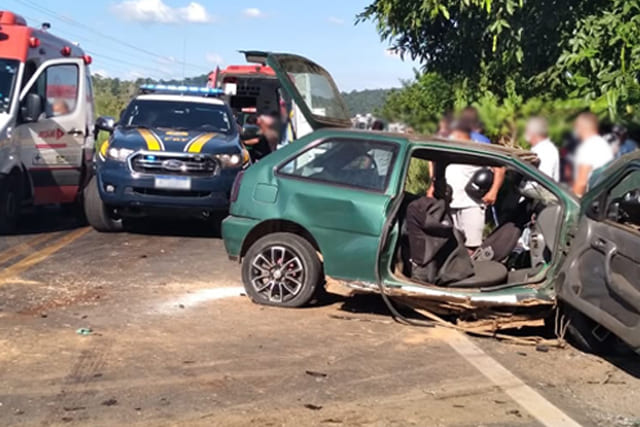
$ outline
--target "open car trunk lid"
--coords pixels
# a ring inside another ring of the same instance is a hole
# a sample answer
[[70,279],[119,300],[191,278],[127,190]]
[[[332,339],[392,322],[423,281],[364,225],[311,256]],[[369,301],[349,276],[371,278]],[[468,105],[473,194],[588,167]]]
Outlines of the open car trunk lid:
[[315,130],[328,127],[351,128],[351,123],[349,111],[331,75],[322,67],[306,58],[297,55],[256,51],[244,51],[246,61],[269,66],[274,69],[282,87],[296,104],[309,125]]

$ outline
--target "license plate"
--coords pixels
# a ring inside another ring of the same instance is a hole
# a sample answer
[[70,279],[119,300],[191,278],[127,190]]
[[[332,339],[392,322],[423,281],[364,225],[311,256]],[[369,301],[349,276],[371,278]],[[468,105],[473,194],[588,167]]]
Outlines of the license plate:
[[162,189],[187,190],[191,190],[191,178],[187,177],[163,176],[155,177],[155,182],[154,184],[155,188]]

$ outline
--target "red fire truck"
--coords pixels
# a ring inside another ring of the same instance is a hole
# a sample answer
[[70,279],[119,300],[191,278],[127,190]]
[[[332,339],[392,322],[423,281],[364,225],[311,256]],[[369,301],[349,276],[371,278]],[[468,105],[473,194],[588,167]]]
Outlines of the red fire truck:
[[91,59],[78,45],[55,36],[48,31],[50,26],[46,23],[37,29],[28,26],[24,18],[10,11],[0,11],[0,232],[8,232],[15,224],[21,209],[28,205],[69,204],[77,201],[90,174],[94,148],[93,120],[94,116],[93,96],[89,66]]

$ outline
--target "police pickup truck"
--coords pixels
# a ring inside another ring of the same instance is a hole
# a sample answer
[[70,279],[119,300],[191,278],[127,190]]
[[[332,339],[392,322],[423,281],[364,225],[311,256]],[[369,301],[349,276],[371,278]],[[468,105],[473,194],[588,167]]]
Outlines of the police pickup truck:
[[85,189],[84,196],[85,213],[89,224],[99,232],[119,232],[127,218],[144,215],[179,216],[194,216],[206,219],[228,209],[230,190],[237,173],[250,164],[249,155],[240,142],[238,129],[230,108],[220,97],[223,92],[217,89],[159,85],[145,85],[124,111],[116,124],[112,117],[99,117],[96,122],[96,129],[111,133],[109,139],[100,145],[96,153],[95,174]]

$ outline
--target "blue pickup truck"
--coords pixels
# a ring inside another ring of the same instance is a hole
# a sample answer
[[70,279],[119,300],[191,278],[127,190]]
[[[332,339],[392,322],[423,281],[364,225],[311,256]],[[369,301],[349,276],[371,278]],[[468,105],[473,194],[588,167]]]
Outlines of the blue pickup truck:
[[112,117],[100,117],[96,122],[96,130],[109,131],[110,137],[96,149],[95,173],[84,193],[84,204],[87,220],[94,229],[103,232],[120,231],[127,217],[154,215],[207,218],[228,209],[231,186],[237,174],[249,165],[249,155],[240,142],[239,131],[229,106],[220,97],[217,89],[163,86],[145,86],[123,112],[118,123]]

